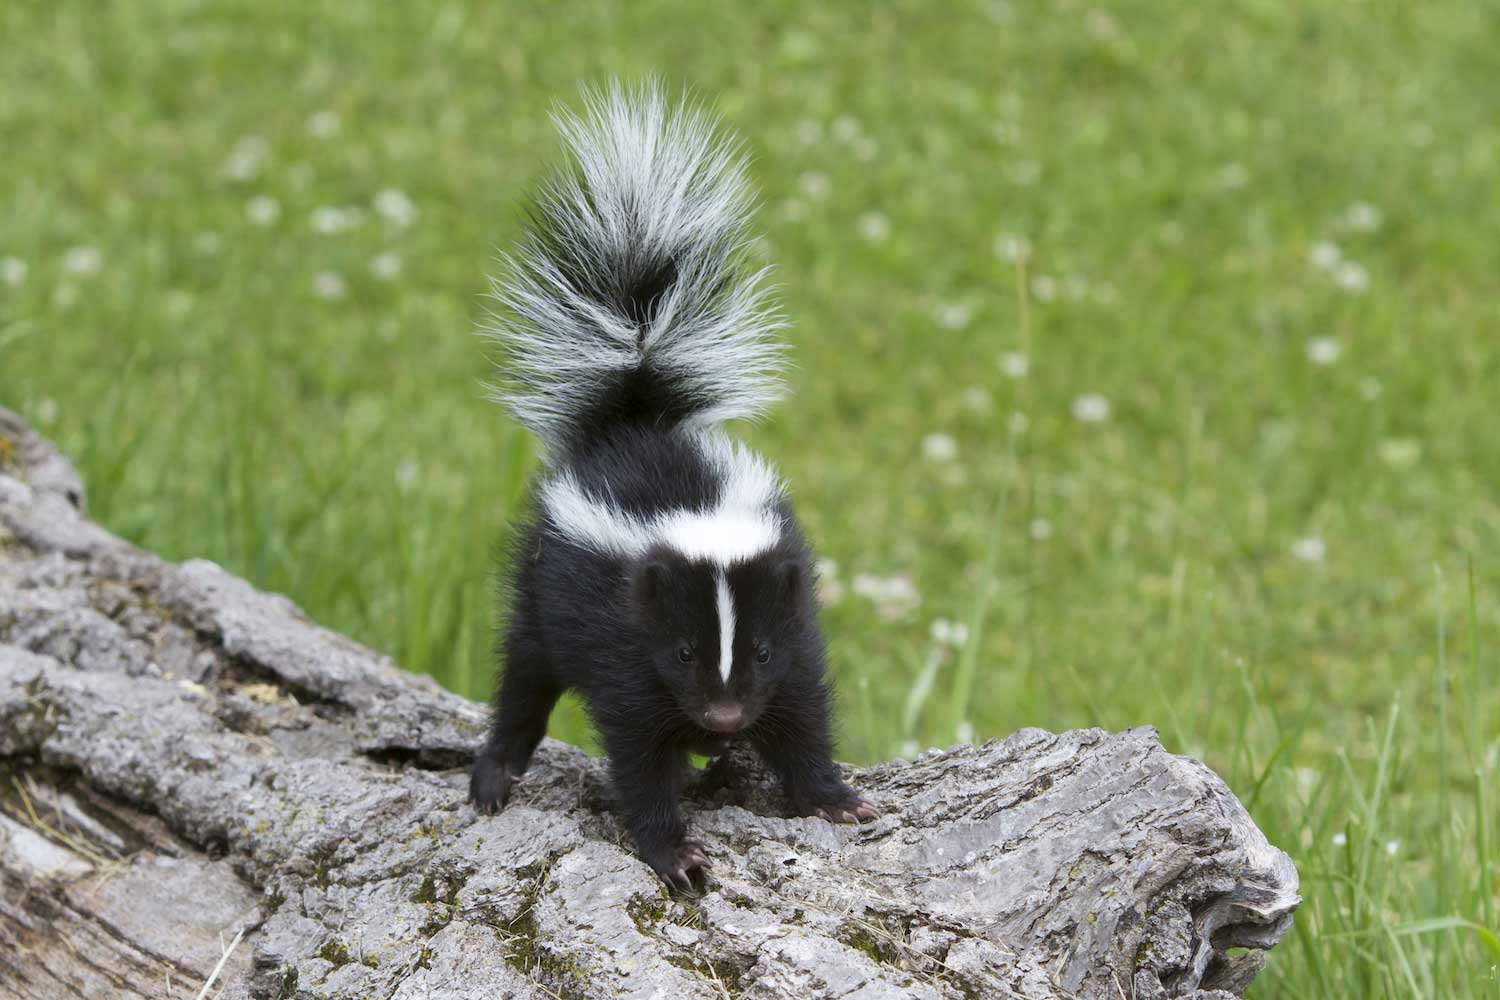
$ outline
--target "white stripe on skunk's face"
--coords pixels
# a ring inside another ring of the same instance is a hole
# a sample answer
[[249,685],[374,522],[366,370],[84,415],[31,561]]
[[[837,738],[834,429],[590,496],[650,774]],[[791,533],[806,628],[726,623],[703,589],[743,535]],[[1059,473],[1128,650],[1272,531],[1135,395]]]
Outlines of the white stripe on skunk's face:
[[719,669],[722,680],[727,685],[729,680],[733,663],[733,646],[735,627],[735,616],[733,598],[725,573],[722,569],[715,573],[718,618],[720,633],[720,648]]

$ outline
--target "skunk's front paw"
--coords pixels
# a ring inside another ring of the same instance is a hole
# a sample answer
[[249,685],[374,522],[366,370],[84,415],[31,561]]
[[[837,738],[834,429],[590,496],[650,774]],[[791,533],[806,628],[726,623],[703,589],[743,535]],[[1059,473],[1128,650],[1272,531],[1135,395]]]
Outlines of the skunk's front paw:
[[697,840],[683,840],[677,844],[650,851],[642,850],[642,857],[653,869],[669,888],[688,890],[693,889],[693,875],[713,867],[706,855],[704,845]]
[[818,817],[833,823],[860,823],[877,819],[881,816],[881,809],[846,785],[832,793],[799,803],[799,811],[801,815]]
[[481,814],[492,815],[504,808],[508,800],[515,778],[508,766],[499,764],[488,756],[481,756],[476,762],[471,773],[469,799]]

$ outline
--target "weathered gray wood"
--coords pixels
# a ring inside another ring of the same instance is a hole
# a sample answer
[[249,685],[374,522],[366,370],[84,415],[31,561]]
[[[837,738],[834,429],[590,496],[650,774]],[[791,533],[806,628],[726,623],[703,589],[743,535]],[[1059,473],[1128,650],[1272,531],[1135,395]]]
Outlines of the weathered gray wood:
[[217,985],[226,997],[537,998],[712,998],[1206,997],[1239,995],[1290,924],[1299,882],[1289,858],[1269,845],[1224,784],[1200,763],[1164,752],[1152,731],[1025,732],[978,747],[963,746],[853,772],[852,780],[888,813],[860,829],[786,816],[780,798],[748,762],[717,769],[690,804],[689,821],[717,864],[702,896],[671,898],[630,851],[608,811],[600,762],[548,740],[505,813],[480,819],[464,801],[463,761],[481,733],[482,709],[394,666],[388,659],[310,622],[286,598],[262,593],[203,560],[174,566],[124,543],[82,516],[82,488],[68,463],[9,413],[0,414],[0,995],[25,997],[193,997],[236,932],[246,932]]

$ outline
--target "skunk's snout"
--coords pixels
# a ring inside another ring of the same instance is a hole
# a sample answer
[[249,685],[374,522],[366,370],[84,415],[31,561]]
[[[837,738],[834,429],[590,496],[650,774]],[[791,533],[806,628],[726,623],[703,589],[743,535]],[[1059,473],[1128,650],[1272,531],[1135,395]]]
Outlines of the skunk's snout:
[[723,733],[731,733],[739,731],[744,726],[745,716],[744,709],[739,705],[710,704],[703,715],[703,723],[704,727],[714,732]]

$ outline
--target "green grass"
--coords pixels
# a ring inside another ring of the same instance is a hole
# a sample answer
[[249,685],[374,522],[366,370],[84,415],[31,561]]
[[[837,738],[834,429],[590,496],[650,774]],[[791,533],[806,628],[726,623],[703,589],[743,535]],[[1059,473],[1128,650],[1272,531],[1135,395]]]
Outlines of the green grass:
[[[767,252],[777,265],[798,362],[791,401],[747,435],[779,463],[842,597],[826,608],[847,756],[860,760],[1019,728],[1157,724],[1170,748],[1200,756],[1227,777],[1271,838],[1297,858],[1307,901],[1254,996],[1498,997],[1497,811],[1500,458],[1494,391],[1500,376],[1500,119],[1499,6],[1482,2],[966,3],[663,5],[12,2],[0,6],[0,259],[0,291],[0,402],[22,411],[79,460],[100,521],[168,557],[207,556],[466,694],[484,696],[491,667],[491,558],[523,496],[535,448],[477,389],[487,370],[472,329],[494,250],[515,237],[521,197],[557,149],[544,110],[604,75],[659,73],[712,99],[754,150]],[[853,591],[858,574],[905,578],[919,603],[881,608]],[[373,209],[383,190],[403,191],[418,213],[405,227]],[[356,226],[325,235],[311,226],[319,207],[360,208]],[[972,642],[959,652],[928,638],[934,618],[967,623]],[[1075,401],[1093,393],[1109,403],[1105,421],[1077,420]],[[271,197],[280,213],[269,226],[251,221],[251,200]],[[1023,267],[996,254],[1006,236],[1030,244]],[[575,706],[554,721],[556,736],[584,738]],[[1030,360],[1025,377],[1007,376],[998,359],[1014,351]],[[394,281],[371,273],[380,254],[400,255]],[[342,299],[316,293],[324,271],[340,277]]]

